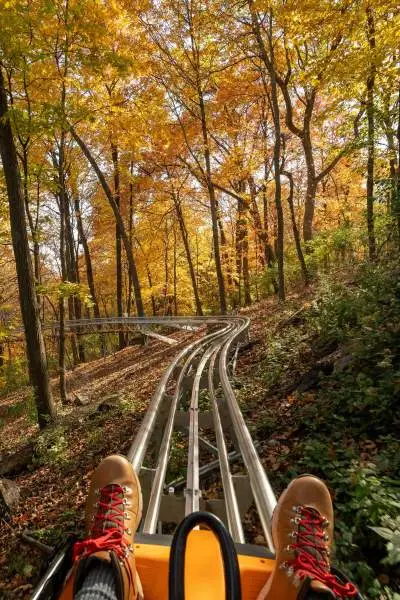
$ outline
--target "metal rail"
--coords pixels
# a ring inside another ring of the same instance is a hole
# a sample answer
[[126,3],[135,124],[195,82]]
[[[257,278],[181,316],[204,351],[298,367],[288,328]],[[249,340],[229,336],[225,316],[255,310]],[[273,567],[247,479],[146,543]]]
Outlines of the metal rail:
[[[213,332],[190,343],[172,360],[159,383],[128,455],[134,467],[140,472],[152,448],[158,452],[157,465],[145,470],[148,488],[148,501],[145,507],[143,533],[153,534],[160,530],[160,522],[178,521],[186,515],[201,508],[216,509],[224,518],[234,540],[242,544],[245,540],[242,524],[244,506],[241,485],[245,485],[245,477],[234,477],[230,471],[228,445],[234,445],[240,453],[249,482],[249,489],[258,511],[265,538],[272,551],[273,545],[270,530],[270,523],[276,499],[236,400],[228,374],[228,367],[235,368],[238,344],[248,337],[249,319],[241,316],[218,316],[162,319],[162,324],[185,325],[195,325],[198,329],[205,325],[212,326]],[[164,493],[172,444],[173,432],[179,429],[187,434],[188,450],[186,485],[183,496]],[[200,438],[211,446],[216,445],[218,452],[218,462],[224,495],[223,500],[203,500],[200,477],[201,467]],[[208,393],[208,407],[199,409],[199,395],[202,388]],[[182,427],[183,416],[187,420]],[[210,434],[215,440],[209,440]]]
[[[152,338],[173,344],[177,341],[164,335],[174,329],[196,334],[196,339],[189,339],[169,364],[158,384],[128,454],[128,458],[141,477],[145,500],[143,532],[151,535],[161,530],[163,522],[179,522],[185,515],[200,509],[211,510],[224,519],[234,540],[239,543],[245,542],[242,519],[253,500],[256,506],[265,538],[272,551],[273,547],[270,529],[270,523],[276,499],[237,402],[228,375],[234,372],[240,343],[248,339],[250,322],[247,317],[238,315],[199,317],[119,317],[65,321],[66,333],[81,335],[114,331],[135,331]],[[186,484],[183,496],[173,489],[166,493],[168,469],[174,434],[178,429],[186,436],[188,445]],[[219,465],[224,498],[208,500],[202,498],[202,473],[210,473],[213,465]],[[242,459],[245,475],[231,475],[230,460],[239,453]],[[44,324],[46,334],[58,335],[58,323]],[[218,452],[218,461],[209,462],[204,456]],[[201,389],[206,393],[206,400],[201,396],[201,410],[199,404]]]
[[[172,399],[168,420],[166,424],[159,454],[159,460],[156,471],[147,512],[143,529],[143,533],[156,533],[157,520],[160,507],[162,494],[167,468],[176,411],[182,393],[181,389],[184,376],[201,349],[206,340],[209,342],[216,337],[216,334],[211,334],[204,339],[189,346],[193,350],[180,371],[174,395]],[[143,425],[136,438],[141,438],[140,443],[147,447],[151,433],[148,425]],[[138,445],[134,443],[128,455],[134,465],[136,456],[139,454]],[[159,392],[157,389],[155,395],[158,401]],[[174,368],[177,362],[175,359],[172,364]],[[167,372],[168,374],[171,369],[171,364]]]

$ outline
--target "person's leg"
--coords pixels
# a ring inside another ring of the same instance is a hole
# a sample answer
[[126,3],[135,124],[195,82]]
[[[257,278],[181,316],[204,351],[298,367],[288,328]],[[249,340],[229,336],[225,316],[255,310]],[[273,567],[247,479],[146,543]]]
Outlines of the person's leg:
[[75,596],[75,600],[117,600],[117,592],[113,570],[111,566],[95,558],[93,560],[93,564],[88,570],[83,581],[82,586]]
[[121,455],[112,455],[103,460],[93,474],[86,506],[86,539],[75,544],[73,557],[74,565],[72,573],[66,584],[65,591],[61,596],[62,600],[76,599],[81,600],[142,600],[143,594],[139,578],[136,570],[133,543],[135,534],[142,514],[142,498],[139,480],[130,462]]
[[272,520],[272,535],[276,552],[275,568],[269,579],[258,596],[258,600],[332,600],[338,598],[349,598],[357,596],[358,592],[354,585],[348,581],[344,583],[331,573],[330,556],[333,540],[333,508],[329,491],[323,482],[315,477],[306,475],[295,479],[282,494],[275,509]]

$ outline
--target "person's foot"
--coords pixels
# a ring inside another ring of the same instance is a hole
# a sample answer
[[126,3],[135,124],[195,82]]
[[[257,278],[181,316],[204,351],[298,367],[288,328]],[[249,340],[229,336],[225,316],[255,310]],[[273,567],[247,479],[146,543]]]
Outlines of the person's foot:
[[293,480],[280,497],[272,518],[272,533],[276,554],[275,568],[268,581],[258,596],[258,600],[298,600],[307,597],[308,592],[316,592],[327,599],[340,598],[349,598],[358,594],[354,585],[350,583],[341,583],[331,572],[329,556],[333,540],[333,507],[328,489],[321,480],[313,476],[305,475]]
[[74,559],[76,566],[74,581],[74,594],[78,591],[82,585],[85,575],[94,563],[98,563],[98,559],[112,566],[116,585],[118,600],[133,600],[142,597],[142,590],[136,569],[133,551],[133,540],[141,518],[142,510],[142,496],[139,480],[131,464],[125,457],[118,455],[112,455],[103,460],[94,472],[89,490],[86,508],[86,538],[82,541],[76,543],[74,549]]

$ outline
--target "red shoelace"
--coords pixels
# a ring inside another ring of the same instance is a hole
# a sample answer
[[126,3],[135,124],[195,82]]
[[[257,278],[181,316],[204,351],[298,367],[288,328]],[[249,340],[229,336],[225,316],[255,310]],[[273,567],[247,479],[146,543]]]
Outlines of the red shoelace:
[[301,580],[307,577],[313,580],[317,580],[328,587],[338,598],[345,598],[354,596],[358,593],[356,588],[352,583],[348,582],[344,584],[340,582],[338,578],[330,572],[330,565],[324,532],[325,520],[318,511],[307,507],[300,507],[300,512],[298,518],[298,529],[296,541],[290,545],[290,548],[295,551],[295,558],[287,562],[287,564]]
[[84,540],[76,542],[74,547],[73,558],[74,561],[83,556],[87,556],[100,551],[108,551],[113,550],[119,557],[123,557],[125,553],[126,545],[123,538],[124,530],[124,507],[123,498],[124,492],[121,486],[115,484],[111,484],[101,489],[99,493],[98,509],[94,519],[94,523],[90,532],[91,536]]

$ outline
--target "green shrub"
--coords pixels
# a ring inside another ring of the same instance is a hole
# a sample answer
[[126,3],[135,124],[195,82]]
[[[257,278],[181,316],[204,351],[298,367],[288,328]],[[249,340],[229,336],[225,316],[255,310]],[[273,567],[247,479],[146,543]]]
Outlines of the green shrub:
[[389,565],[395,565],[400,564],[400,515],[393,518],[387,515],[382,518],[381,525],[378,527],[372,527],[370,528],[386,541],[386,547],[387,555],[382,562]]
[[27,365],[25,357],[16,357],[10,362],[6,362],[0,369],[0,396],[4,396],[15,390],[28,384],[29,380],[27,370]]
[[[334,496],[336,527],[336,564],[359,585],[367,598],[383,600],[398,600],[398,573],[395,566],[399,558],[400,468],[400,413],[398,409],[400,397],[400,271],[397,261],[362,265],[349,283],[342,283],[328,275],[321,280],[316,300],[305,314],[305,323],[290,326],[269,337],[266,355],[260,366],[260,374],[266,388],[264,396],[278,393],[313,367],[321,354],[337,350],[337,358],[331,374],[319,376],[317,385],[292,401],[287,413],[289,428],[295,425],[296,439],[284,461],[282,471],[274,473],[274,481],[281,489],[296,475],[307,472],[320,476],[327,482]],[[284,428],[281,414],[276,416],[261,405],[257,422],[257,436],[265,438]],[[334,241],[339,252],[342,241],[339,233]],[[318,260],[323,260],[323,250],[321,246]]]
[[66,429],[62,426],[47,427],[40,435],[37,440],[35,448],[35,457],[34,462],[37,466],[55,464],[59,466],[65,466],[69,461],[67,452],[68,448],[67,438],[65,437]]

